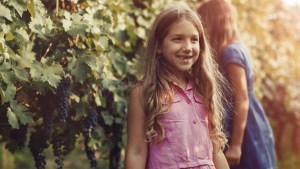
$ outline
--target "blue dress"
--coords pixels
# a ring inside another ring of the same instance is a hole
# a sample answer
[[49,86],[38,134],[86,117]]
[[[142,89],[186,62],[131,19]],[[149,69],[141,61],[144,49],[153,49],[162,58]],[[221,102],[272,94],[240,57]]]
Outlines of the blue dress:
[[[233,169],[276,169],[276,163],[275,159],[276,157],[274,143],[274,138],[272,130],[267,117],[260,102],[257,99],[253,90],[254,73],[252,60],[244,45],[238,41],[232,44],[231,44],[224,49],[223,63],[224,66],[229,63],[233,63],[237,64],[245,69],[248,90],[249,106],[247,122],[244,134],[243,142],[242,147],[242,154],[239,167],[238,166]],[[227,115],[224,120],[225,128],[230,142],[230,137],[229,133],[231,133],[233,121],[232,120],[233,110],[231,105],[233,105],[232,98],[232,93],[226,93],[229,101],[225,106],[226,111]],[[228,75],[225,70],[225,77],[228,78]]]

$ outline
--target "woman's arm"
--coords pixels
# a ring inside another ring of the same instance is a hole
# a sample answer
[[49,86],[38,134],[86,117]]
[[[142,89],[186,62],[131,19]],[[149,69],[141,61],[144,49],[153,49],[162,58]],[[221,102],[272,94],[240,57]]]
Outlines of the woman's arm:
[[224,152],[220,149],[218,150],[216,151],[218,152],[214,152],[213,155],[213,161],[216,169],[229,169],[229,166],[225,156],[223,153]]
[[241,150],[244,133],[247,121],[248,112],[249,106],[248,94],[246,76],[244,68],[237,64],[233,63],[230,63],[226,65],[226,66],[229,76],[230,83],[232,84],[234,101],[233,106],[234,106],[233,121],[233,127],[231,135],[231,142],[229,143],[229,147],[225,154],[229,164],[232,167],[238,165],[240,162],[241,154],[242,154]]
[[141,100],[141,88],[142,87],[138,86],[134,88],[133,89],[129,97],[128,104],[127,126],[127,147],[125,157],[125,169],[145,169],[147,156],[148,148],[144,131],[145,115]]

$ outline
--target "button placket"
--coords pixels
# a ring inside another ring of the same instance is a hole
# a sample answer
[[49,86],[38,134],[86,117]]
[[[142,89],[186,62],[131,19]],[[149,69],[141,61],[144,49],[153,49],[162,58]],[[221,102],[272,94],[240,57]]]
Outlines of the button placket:
[[185,91],[186,99],[187,99],[187,103],[190,104],[192,103],[191,94],[192,92],[190,90],[186,90],[188,91]]

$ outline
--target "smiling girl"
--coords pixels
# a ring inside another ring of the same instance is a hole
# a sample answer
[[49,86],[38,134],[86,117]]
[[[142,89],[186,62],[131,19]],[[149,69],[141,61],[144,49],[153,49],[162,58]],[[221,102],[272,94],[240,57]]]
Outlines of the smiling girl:
[[222,150],[226,142],[225,136],[222,130],[221,120],[223,115],[223,111],[221,105],[221,99],[220,86],[223,80],[214,62],[197,12],[184,5],[179,5],[167,9],[160,13],[157,17],[150,32],[145,55],[145,68],[142,80],[134,86],[131,92],[128,103],[128,114],[127,119],[128,128],[127,147],[125,161],[125,169],[178,169],[182,168],[191,169],[227,169],[229,168]]

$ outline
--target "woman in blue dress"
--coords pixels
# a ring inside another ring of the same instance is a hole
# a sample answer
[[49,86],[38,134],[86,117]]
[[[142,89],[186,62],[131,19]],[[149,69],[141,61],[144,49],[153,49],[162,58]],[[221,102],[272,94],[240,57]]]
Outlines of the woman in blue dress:
[[229,138],[229,145],[225,150],[225,155],[231,168],[234,169],[276,169],[276,159],[273,133],[268,120],[261,104],[256,97],[253,88],[254,74],[252,61],[250,56],[242,42],[238,40],[237,17],[237,13],[235,8],[229,1],[223,0],[210,0],[202,3],[198,10],[201,17],[210,42],[215,51],[220,68],[229,82],[232,92],[227,92],[228,101],[225,105],[227,116],[224,122],[225,128]]

